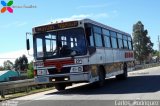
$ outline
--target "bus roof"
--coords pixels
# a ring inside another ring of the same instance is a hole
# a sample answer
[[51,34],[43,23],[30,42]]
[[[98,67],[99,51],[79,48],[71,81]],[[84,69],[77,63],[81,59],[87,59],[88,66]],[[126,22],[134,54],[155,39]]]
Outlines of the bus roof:
[[85,19],[78,19],[67,21],[58,22],[44,25],[40,25],[40,26],[33,27],[33,29],[40,28],[42,28],[46,26],[52,26],[58,24],[69,23],[73,23],[74,21],[74,24],[70,24],[76,27],[78,23],[75,22],[79,22],[88,23],[95,25],[109,30],[114,31],[118,33],[123,34],[130,36],[130,34],[122,31],[109,26],[103,24],[92,20],[87,18]]
[[92,20],[90,19],[84,19],[80,21],[84,21],[84,23],[89,23],[99,26],[103,28],[105,28],[109,30],[114,31],[118,33],[124,34],[130,36],[132,36],[130,34],[122,31],[109,26],[103,24]]

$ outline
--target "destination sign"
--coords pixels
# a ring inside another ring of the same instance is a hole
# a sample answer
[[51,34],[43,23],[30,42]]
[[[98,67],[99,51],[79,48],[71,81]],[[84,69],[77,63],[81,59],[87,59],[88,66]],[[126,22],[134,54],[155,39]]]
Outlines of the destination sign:
[[78,26],[78,21],[70,21],[72,22],[67,22],[55,24],[47,25],[45,26],[35,27],[35,32],[44,32],[54,30],[67,28],[76,27]]

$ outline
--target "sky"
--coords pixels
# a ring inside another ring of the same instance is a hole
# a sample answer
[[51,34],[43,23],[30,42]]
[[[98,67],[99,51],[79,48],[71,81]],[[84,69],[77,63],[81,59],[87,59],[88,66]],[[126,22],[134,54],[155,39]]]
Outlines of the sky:
[[[12,6],[15,6],[13,9],[13,13],[9,13],[7,10],[5,13],[0,13],[0,67],[6,59],[10,59],[13,63],[15,59],[23,55],[21,54],[26,54],[30,61],[33,59],[32,56],[29,56],[26,49],[26,32],[32,32],[32,28],[35,26],[63,20],[69,20],[87,18],[94,20],[107,25],[123,31],[132,34],[133,25],[139,21],[140,21],[144,24],[144,28],[148,30],[148,34],[151,38],[151,40],[154,44],[154,49],[158,49],[158,35],[160,35],[159,24],[160,26],[160,16],[159,12],[160,8],[160,1],[158,0],[121,0],[13,0]],[[32,6],[32,8],[27,8],[23,5],[28,6]],[[23,8],[17,8],[16,6],[20,6]],[[0,3],[0,9],[3,7]],[[7,2],[10,0],[3,0]]]

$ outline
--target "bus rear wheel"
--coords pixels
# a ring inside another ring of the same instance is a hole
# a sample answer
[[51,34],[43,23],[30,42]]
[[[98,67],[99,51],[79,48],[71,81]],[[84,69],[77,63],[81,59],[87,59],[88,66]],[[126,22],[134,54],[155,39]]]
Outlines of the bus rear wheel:
[[123,72],[124,70],[123,74],[118,75],[117,74],[116,79],[121,80],[126,80],[128,76],[127,65],[125,62],[123,66]]
[[57,83],[59,84],[55,84],[55,87],[58,91],[65,90],[66,86],[66,84],[62,83]]

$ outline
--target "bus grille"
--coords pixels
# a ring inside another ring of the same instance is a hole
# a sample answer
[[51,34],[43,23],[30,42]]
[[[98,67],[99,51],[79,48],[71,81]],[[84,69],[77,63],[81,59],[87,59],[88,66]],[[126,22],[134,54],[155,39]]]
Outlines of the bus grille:
[[57,68],[49,69],[48,70],[49,74],[61,74],[70,73],[70,67],[64,67],[62,68],[60,69],[62,70],[55,69]]

